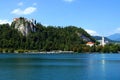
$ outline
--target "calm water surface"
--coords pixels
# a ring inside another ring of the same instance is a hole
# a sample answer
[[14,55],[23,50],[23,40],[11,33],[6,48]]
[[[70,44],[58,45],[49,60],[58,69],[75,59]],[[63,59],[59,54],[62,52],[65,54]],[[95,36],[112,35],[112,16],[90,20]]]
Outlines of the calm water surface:
[[0,54],[0,80],[120,80],[120,54]]

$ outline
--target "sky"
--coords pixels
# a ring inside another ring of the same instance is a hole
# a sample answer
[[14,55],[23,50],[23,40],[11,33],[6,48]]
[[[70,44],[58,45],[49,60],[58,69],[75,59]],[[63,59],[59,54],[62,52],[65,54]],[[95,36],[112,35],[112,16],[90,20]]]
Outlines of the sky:
[[13,18],[22,17],[24,17],[30,19],[36,19],[36,21],[44,25],[62,26],[62,27],[71,25],[74,26],[80,27],[84,29],[89,33],[92,35],[108,36],[109,35],[116,33],[120,33],[120,0],[7,0],[9,1],[4,0],[0,0],[0,24],[7,23],[11,23],[13,20]]

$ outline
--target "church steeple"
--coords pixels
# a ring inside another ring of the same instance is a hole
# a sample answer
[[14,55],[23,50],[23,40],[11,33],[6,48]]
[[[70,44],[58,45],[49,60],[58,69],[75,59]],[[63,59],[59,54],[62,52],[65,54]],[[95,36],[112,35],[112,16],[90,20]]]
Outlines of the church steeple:
[[104,36],[102,36],[102,41],[101,45],[104,46],[105,44]]

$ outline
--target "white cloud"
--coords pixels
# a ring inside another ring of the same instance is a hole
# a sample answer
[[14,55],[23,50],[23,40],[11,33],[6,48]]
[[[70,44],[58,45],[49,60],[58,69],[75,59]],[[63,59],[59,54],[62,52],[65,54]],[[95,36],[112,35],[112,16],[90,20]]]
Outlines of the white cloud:
[[18,5],[19,6],[23,6],[23,2],[19,2]]
[[23,10],[19,8],[15,9],[11,12],[12,14],[21,15],[25,15],[30,14],[36,11],[38,9],[34,7],[29,7]]
[[96,31],[87,29],[84,31],[87,31],[90,35],[94,36],[98,36],[99,35]]
[[116,32],[119,32],[120,34],[120,28],[118,28],[117,27]]
[[8,23],[11,24],[11,22],[7,20],[0,20],[0,24],[4,24]]
[[63,0],[66,2],[73,2],[75,0]]
[[33,6],[36,6],[37,4],[38,3],[33,3]]
[[26,14],[30,14],[36,11],[36,8],[34,7],[29,7],[27,8],[23,11],[25,15]]

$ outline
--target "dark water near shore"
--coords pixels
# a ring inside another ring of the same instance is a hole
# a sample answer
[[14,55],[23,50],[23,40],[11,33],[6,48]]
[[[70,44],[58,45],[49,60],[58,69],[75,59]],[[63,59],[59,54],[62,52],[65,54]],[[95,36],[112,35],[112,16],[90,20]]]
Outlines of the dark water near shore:
[[0,54],[0,80],[120,80],[120,54]]

